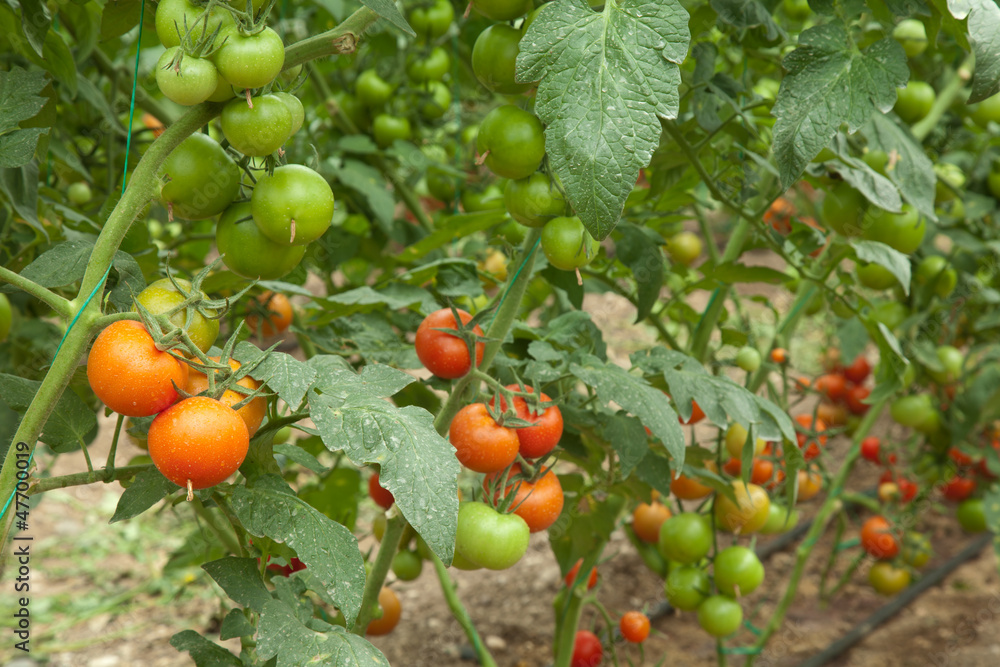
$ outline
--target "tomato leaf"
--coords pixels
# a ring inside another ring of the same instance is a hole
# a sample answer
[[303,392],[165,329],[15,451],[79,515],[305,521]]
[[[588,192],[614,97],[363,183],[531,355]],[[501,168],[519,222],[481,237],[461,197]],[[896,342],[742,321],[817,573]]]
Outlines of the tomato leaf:
[[882,266],[891,272],[899,282],[905,293],[909,295],[911,271],[910,262],[906,255],[883,243],[872,241],[854,240],[850,242],[854,248],[859,259],[867,262],[871,262]]
[[266,603],[273,599],[263,582],[256,561],[252,558],[241,558],[231,556],[205,563],[201,566],[219,585],[231,599],[242,606],[249,607],[255,611],[260,612]]
[[361,3],[376,13],[381,17],[407,34],[411,36],[417,35],[400,12],[395,3],[391,0],[360,0]]
[[774,21],[769,10],[758,0],[711,0],[710,4],[717,12],[720,20],[741,30],[745,30],[759,26],[764,28],[767,40],[772,41],[787,35]]
[[685,439],[676,414],[667,396],[661,391],[651,386],[644,378],[633,375],[615,364],[603,362],[596,357],[588,355],[581,362],[570,364],[570,372],[582,382],[596,391],[599,401],[606,404],[613,401],[640,420],[651,431],[654,436],[662,441],[673,458],[675,467],[683,464],[685,453]]
[[919,144],[906,129],[887,116],[880,114],[874,114],[869,122],[863,129],[870,149],[884,151],[888,154],[896,153],[895,166],[887,171],[887,176],[898,188],[902,196],[925,216],[932,220],[937,219],[934,207],[935,186],[936,178],[933,168],[933,164]]
[[902,200],[896,186],[887,178],[877,172],[862,160],[842,154],[840,158],[844,161],[831,161],[829,166],[840,175],[843,179],[867,198],[873,204],[885,210],[897,213],[902,210]]
[[[638,419],[620,413],[613,416],[605,422],[601,431],[601,436],[612,445],[619,457],[622,476],[627,478],[644,458],[649,450],[647,437],[642,424]],[[669,485],[669,474],[666,479]]]
[[37,211],[39,201],[38,192],[39,173],[37,161],[30,161],[19,168],[12,168],[0,169],[0,193],[4,194],[18,215],[22,217],[42,238],[49,239],[49,232],[39,221]]
[[557,0],[542,6],[541,12],[522,38],[517,63],[517,80],[526,82],[539,81],[535,111],[546,126],[546,149],[551,166],[562,181],[575,212],[596,239],[604,239],[616,225],[641,168],[648,165],[661,135],[660,119],[676,119],[679,107],[680,63],[686,58],[689,42],[688,13],[677,0],[625,0],[606,4],[602,12],[594,12],[585,0]]
[[119,499],[115,512],[108,523],[113,523],[133,518],[150,508],[172,492],[177,490],[178,486],[164,477],[157,469],[152,467],[136,475],[131,485],[124,491]]
[[269,537],[294,549],[300,559],[322,583],[327,594],[336,601],[348,622],[353,623],[360,611],[365,580],[364,564],[354,536],[347,528],[331,520],[303,500],[295,496],[287,484],[277,476],[270,475],[259,478],[253,486],[236,486],[231,500],[234,513],[251,534]]
[[[316,377],[316,372],[310,366],[286,354],[272,351],[268,354],[266,359],[250,372],[250,376],[265,384],[290,406],[298,407],[302,402],[306,394]],[[245,341],[237,344],[232,357],[242,364],[254,363],[266,354],[251,343]]]
[[142,0],[109,0],[104,6],[101,16],[100,39],[104,41],[122,36],[137,25],[139,21]]
[[969,38],[975,58],[975,71],[972,84],[972,91],[968,102],[975,103],[1000,92],[1000,8],[994,0],[948,0],[948,9],[952,16],[960,20],[968,18],[967,22]]
[[351,315],[357,312],[368,312],[379,309],[398,310],[415,306],[423,312],[431,312],[439,307],[434,298],[427,290],[415,286],[403,284],[393,284],[379,291],[367,286],[357,288],[328,296],[325,301],[331,305],[322,316],[316,319],[315,324],[321,325],[340,317]]
[[790,187],[802,174],[806,166],[830,141],[842,124],[846,122],[851,132],[857,131],[876,111],[889,112],[896,100],[896,88],[904,85],[909,75],[905,54],[901,46],[892,38],[882,39],[861,52],[851,45],[845,25],[840,20],[810,28],[801,34],[799,47],[785,58],[784,65],[789,73],[783,78],[772,113],[777,118],[774,128],[774,151],[778,164],[783,187]]
[[197,667],[242,667],[243,663],[234,655],[226,649],[207,639],[193,630],[185,630],[172,636],[169,644],[179,651],[188,652]]
[[224,641],[238,637],[249,636],[254,634],[254,629],[247,619],[242,609],[235,608],[230,610],[223,620],[220,629],[220,639]]
[[330,625],[316,619],[310,620],[306,626],[290,606],[281,600],[272,600],[265,605],[259,622],[257,652],[262,661],[277,657],[276,667],[306,667],[312,665],[334,665],[338,667],[388,667],[389,662],[379,650],[363,638],[347,632],[344,628]]
[[404,264],[412,262],[423,257],[429,253],[455,241],[503,222],[507,217],[505,210],[500,209],[449,216],[437,222],[433,232],[419,241],[411,245],[398,256],[398,260]]
[[[58,453],[73,451],[92,441],[96,435],[97,421],[94,412],[75,392],[67,391],[62,394],[44,425],[44,429],[39,439]],[[42,383],[7,374],[0,374],[0,399],[12,410],[23,416]]]
[[392,232],[393,217],[395,202],[388,188],[384,178],[376,169],[360,161],[348,159],[342,165],[331,171],[341,184],[355,191],[365,199],[375,216],[380,228],[388,235]]
[[62,287],[75,283],[83,278],[94,246],[93,242],[84,240],[78,240],[65,242],[54,246],[39,256],[21,272],[23,276],[44,287]]
[[[659,299],[664,280],[664,260],[660,245],[663,239],[650,229],[629,223],[620,227],[622,238],[616,245],[616,250],[619,260],[630,268],[637,285],[637,309],[636,322],[640,322],[647,317]],[[582,305],[582,286],[577,285],[580,290],[580,300]],[[577,283],[574,276],[572,282]],[[560,272],[566,275],[570,272]]]
[[458,512],[457,477],[461,469],[451,444],[435,430],[432,415],[422,408],[412,406],[400,408],[385,400],[415,380],[412,376],[380,364],[365,366],[358,375],[338,357],[314,357],[309,364],[321,364],[320,380],[309,392],[310,414],[326,447],[333,451],[342,451],[357,465],[380,464],[379,480],[381,485],[394,494],[398,506],[406,519],[445,563],[450,563],[453,555]]

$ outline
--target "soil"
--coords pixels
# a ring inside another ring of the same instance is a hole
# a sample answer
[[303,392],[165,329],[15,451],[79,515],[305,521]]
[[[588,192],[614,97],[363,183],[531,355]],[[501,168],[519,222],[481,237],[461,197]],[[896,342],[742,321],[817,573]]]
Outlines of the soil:
[[[112,483],[50,492],[32,511],[30,533],[38,539],[32,566],[32,654],[13,652],[7,620],[0,652],[0,663],[16,667],[44,664],[54,667],[170,667],[193,664],[188,655],[176,652],[167,641],[185,627],[216,634],[227,602],[196,567],[164,575],[161,568],[181,540],[170,536],[179,519],[170,513],[153,511],[124,524],[106,525],[122,488]],[[1000,580],[993,551],[988,547],[829,665],[859,667],[983,667],[1000,665]],[[542,667],[551,664],[551,643],[554,624],[551,601],[563,582],[543,533],[534,536],[528,554],[515,568],[502,572],[453,572],[460,596],[500,667]],[[868,585],[862,568],[827,606],[820,601],[820,575],[835,540],[828,529],[808,563],[785,623],[755,664],[770,667],[796,666],[835,641],[886,603]],[[410,667],[463,667],[470,665],[468,641],[447,609],[432,570],[428,567],[418,580],[408,583],[389,580],[402,599],[403,619],[393,634],[372,639],[394,665]],[[622,533],[613,536],[600,569],[599,599],[614,616],[630,609],[656,609],[664,600],[661,580],[646,568]],[[715,644],[699,627],[693,613],[672,613],[653,620],[653,634],[645,646],[645,664],[696,667],[718,664]],[[613,295],[588,295],[586,306],[611,343],[613,360],[626,364],[628,353],[650,345],[655,337],[642,326],[633,326],[634,312]],[[766,626],[795,564],[795,545],[768,557],[766,583],[743,603],[750,622],[758,628]],[[925,512],[926,524],[917,527],[931,537],[936,553],[924,571],[933,569],[973,540],[961,532],[946,506],[942,512]],[[872,465],[860,461],[848,487],[858,492],[873,487],[878,476]],[[107,454],[114,422],[103,418],[101,435],[90,449],[96,467]],[[80,452],[57,458],[50,473],[61,474],[86,469]],[[858,550],[843,551],[830,579],[835,582]],[[748,646],[755,636],[745,630],[727,646]],[[122,443],[119,462],[141,453],[130,444]],[[81,565],[81,555],[92,549],[101,554],[91,566]],[[828,455],[834,460],[842,457],[846,442],[831,445]],[[805,519],[820,506],[822,496],[802,506]],[[778,300],[779,291],[762,284],[758,293]],[[619,645],[620,656],[638,657],[636,648]],[[889,423],[879,423],[877,433],[892,438]],[[584,626],[602,625],[594,615],[584,615]],[[844,537],[856,536],[859,522],[856,518]],[[222,643],[238,654],[237,640]],[[731,655],[730,664],[742,664],[741,656]],[[62,610],[72,602],[73,613]]]

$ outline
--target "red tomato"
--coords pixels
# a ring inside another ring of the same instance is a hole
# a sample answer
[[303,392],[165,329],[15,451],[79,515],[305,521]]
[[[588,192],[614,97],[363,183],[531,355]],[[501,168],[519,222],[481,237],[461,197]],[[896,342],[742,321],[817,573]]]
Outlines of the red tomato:
[[865,357],[859,355],[850,365],[845,368],[843,373],[847,380],[855,384],[860,385],[867,379],[871,372],[871,366]]
[[571,662],[571,667],[596,667],[601,664],[603,657],[603,648],[599,638],[592,632],[585,630],[579,630],[576,634]]
[[[559,517],[563,508],[564,496],[560,481],[551,468],[547,468],[536,481],[514,480],[515,476],[521,473],[521,464],[514,464],[511,468],[505,493],[511,493],[517,487],[517,492],[510,506],[517,515],[524,519],[532,533],[545,530],[554,524]],[[499,479],[503,472],[488,474],[484,481],[484,486],[488,486]],[[497,495],[499,499],[499,488]]]
[[485,403],[473,403],[462,408],[453,418],[449,431],[449,438],[456,450],[456,455],[460,462],[468,468],[477,472],[488,473],[501,471],[514,462],[519,450],[519,440],[514,430],[500,426],[490,415]]
[[847,382],[845,376],[839,373],[828,373],[817,378],[814,384],[815,389],[826,396],[830,400],[836,402],[842,401],[846,395],[847,387]]
[[959,502],[965,500],[971,496],[976,487],[976,482],[972,479],[958,475],[952,478],[943,486],[942,491],[943,495],[949,500],[955,502]]
[[395,501],[392,493],[385,489],[380,485],[378,473],[373,473],[369,479],[368,484],[369,495],[378,505],[387,510],[391,508]]
[[952,447],[949,451],[949,456],[958,466],[968,466],[972,465],[974,461],[971,457],[964,453],[956,447]]
[[[568,572],[565,577],[565,582],[567,587],[572,587],[583,561],[581,557]],[[591,570],[587,583],[587,589],[590,590],[596,586],[598,578],[598,573],[596,567]]]
[[899,552],[899,542],[892,532],[889,522],[883,516],[874,516],[864,522],[861,532],[861,546],[872,557],[882,560],[888,560],[894,558]]
[[848,388],[845,399],[848,409],[852,414],[859,415],[865,415],[871,406],[863,402],[871,393],[869,389],[859,385],[854,385]]
[[692,400],[692,409],[690,418],[686,420],[678,413],[678,419],[681,424],[688,425],[696,424],[705,418],[705,414],[696,401]]
[[874,463],[881,463],[880,452],[880,441],[878,437],[874,436],[868,436],[862,441],[860,451],[862,458],[863,458]]
[[[472,366],[468,345],[461,338],[436,329],[458,329],[452,310],[446,307],[428,315],[419,326],[416,334],[415,345],[417,355],[423,365],[437,377],[445,379],[457,379],[468,373]],[[478,342],[475,346],[477,367],[481,362],[484,348],[484,343]],[[473,318],[467,311],[456,310],[463,324],[467,324]],[[484,335],[482,329],[477,324],[472,331],[480,336]]]
[[[515,395],[512,402],[518,418],[532,423],[532,426],[514,429],[519,441],[519,452],[525,459],[535,459],[546,455],[559,443],[563,430],[563,420],[560,409],[555,405],[545,408],[540,414],[530,410],[525,398]],[[500,407],[502,412],[507,410],[506,402],[501,395]],[[514,391],[520,391],[520,387],[513,383],[505,388]],[[542,402],[551,402],[550,397],[542,392],[540,396]],[[526,387],[525,392],[533,393],[532,387]],[[495,406],[495,396],[490,405]]]
[[[825,423],[820,419],[813,419],[812,415],[804,414],[800,414],[793,418],[803,432],[797,433],[797,439],[799,448],[804,450],[804,459],[809,460],[816,458],[820,453],[820,447],[825,446],[827,442],[827,436],[823,434],[827,427]],[[817,436],[808,436],[807,432],[814,432],[818,434]]]

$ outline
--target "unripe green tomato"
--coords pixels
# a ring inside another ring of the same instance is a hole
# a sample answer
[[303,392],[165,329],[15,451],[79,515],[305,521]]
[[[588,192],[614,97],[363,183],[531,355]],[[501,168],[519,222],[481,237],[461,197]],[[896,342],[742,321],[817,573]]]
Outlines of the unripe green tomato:
[[164,51],[157,63],[155,70],[156,83],[165,97],[176,103],[185,106],[192,106],[205,101],[215,92],[218,84],[218,72],[215,65],[210,60],[191,56],[182,56],[178,64],[171,65],[178,57],[180,47],[175,46]]
[[455,178],[446,173],[441,170],[432,167],[428,170],[426,178],[426,183],[428,191],[431,195],[440,201],[450,205],[455,199],[457,190],[456,185]]
[[796,526],[800,517],[798,510],[792,509],[776,503],[772,503],[769,509],[769,514],[767,520],[758,532],[762,534],[776,534],[788,532]]
[[708,518],[703,515],[693,512],[686,512],[674,516],[668,519],[661,525],[658,546],[660,553],[664,558],[684,564],[696,563],[706,556],[711,548],[712,536],[712,530]]
[[411,61],[407,68],[407,73],[411,81],[418,83],[424,83],[430,81],[441,81],[451,68],[451,60],[447,51],[441,47],[436,47],[424,58],[418,58]]
[[901,552],[901,556],[904,562],[913,567],[918,569],[924,566],[928,562],[933,551],[929,538],[925,535],[918,532],[910,531],[904,534]]
[[963,501],[957,508],[956,515],[959,523],[963,530],[970,533],[978,533],[986,531],[988,527],[986,522],[984,501],[978,498],[974,498]]
[[579,217],[557,217],[546,223],[542,231],[541,242],[542,249],[551,265],[562,270],[572,271],[588,265],[596,255],[599,249],[599,244],[586,229]]
[[667,251],[672,260],[677,263],[686,267],[691,266],[701,255],[703,248],[703,243],[700,237],[695,233],[688,231],[682,231],[667,240],[666,245]]
[[854,318],[855,314],[848,305],[841,299],[832,300],[831,306],[831,310],[837,318],[846,319]]
[[812,16],[812,11],[807,0],[782,0],[782,9],[789,18],[798,21],[803,21]]
[[911,80],[905,87],[897,91],[898,98],[894,109],[903,121],[909,124],[915,123],[927,116],[933,106],[936,96],[934,89],[930,84],[922,81]]
[[939,255],[930,255],[921,260],[915,271],[914,278],[919,285],[931,285],[939,298],[944,299],[951,295],[957,285],[957,272],[948,262],[945,258]]
[[412,137],[412,131],[409,119],[388,114],[382,113],[375,117],[373,123],[373,132],[376,142],[379,146],[384,148],[390,146],[395,140],[409,141]]
[[84,181],[79,181],[69,185],[67,192],[67,197],[72,204],[79,206],[85,204],[91,200],[92,196],[92,192],[88,183]]
[[419,105],[419,111],[424,118],[431,120],[435,120],[440,118],[446,114],[452,104],[452,95],[447,85],[439,81],[429,81],[421,92],[421,101]]
[[304,108],[302,103],[298,97],[287,92],[281,92],[271,93],[278,98],[287,106],[292,117],[292,126],[290,135],[294,134],[301,128],[304,121]]
[[463,209],[467,213],[491,210],[496,210],[504,208],[503,197],[503,193],[497,184],[492,184],[484,190],[478,191],[468,189],[462,192],[461,201]]
[[883,150],[866,150],[862,157],[863,161],[874,170],[882,175],[886,175],[889,158],[888,154]]
[[838,159],[836,153],[828,147],[823,147],[819,153],[810,161],[813,163],[818,164]]
[[374,69],[367,69],[360,74],[355,82],[356,95],[359,101],[365,106],[370,108],[382,106],[390,99],[394,91],[395,87],[381,78]]
[[696,565],[675,565],[670,568],[664,586],[666,599],[674,608],[684,611],[694,611],[704,600],[711,589],[708,574],[700,567]]
[[894,274],[884,267],[874,263],[859,263],[856,267],[856,275],[860,284],[871,289],[880,290],[889,289],[898,283]]
[[216,245],[224,263],[235,274],[249,279],[276,280],[288,274],[299,264],[306,251],[306,245],[289,246],[277,243],[265,236],[253,219],[250,202],[237,202],[225,210],[220,218],[216,228]]
[[414,551],[406,550],[401,550],[394,556],[392,564],[392,569],[395,575],[402,581],[412,581],[418,578],[422,570],[422,559]]
[[867,202],[863,195],[846,182],[841,182],[826,194],[821,209],[822,220],[825,225],[840,234],[848,237],[861,235],[864,229],[864,221],[867,208]]
[[760,586],[764,579],[765,573],[763,565],[755,553],[747,547],[741,546],[732,546],[718,552],[714,559],[714,578],[716,586],[719,592],[725,595],[732,596],[750,594]]
[[227,102],[236,96],[232,84],[220,73],[218,73],[217,80],[217,84],[215,89],[206,101],[217,102]]
[[754,372],[759,369],[762,360],[760,352],[755,348],[747,346],[740,349],[736,358],[736,363],[738,367],[747,372]]
[[928,41],[924,24],[916,19],[904,19],[893,29],[893,36],[896,41],[900,43],[908,57],[913,58],[923,53],[926,49],[928,45]]
[[935,203],[941,203],[955,199],[956,195],[955,190],[960,190],[966,184],[966,176],[962,169],[957,165],[950,163],[938,163],[934,165],[934,169],[937,179],[935,186]]
[[714,637],[725,637],[737,631],[742,624],[743,618],[742,608],[738,602],[721,595],[715,595],[706,599],[698,608],[698,617],[699,623],[704,630]]
[[235,98],[224,106],[221,116],[221,127],[226,138],[235,149],[248,156],[264,157],[278,150],[291,134],[293,121],[292,114],[285,102],[272,94],[252,98],[252,109],[244,98]]
[[876,207],[870,208],[865,220],[866,228],[863,236],[869,240],[876,241],[886,244],[904,254],[911,254],[922,244],[927,229],[925,220],[916,209],[908,204],[904,204],[900,213],[892,213]]
[[546,223],[556,217],[563,216],[566,211],[566,202],[559,188],[543,173],[537,172],[527,178],[508,181],[504,189],[504,203],[508,212],[514,220],[528,227],[544,227]]
[[532,9],[532,4],[531,0],[473,0],[472,3],[473,8],[485,17],[497,21],[509,21],[523,16]]
[[544,129],[539,119],[533,114],[512,105],[503,105],[492,110],[482,121],[476,139],[476,149],[480,156],[485,156],[484,163],[494,173],[505,178],[518,179],[526,178],[538,169],[545,155],[545,144]]
[[887,327],[891,331],[897,330],[910,314],[905,305],[895,301],[883,301],[874,305],[873,314],[874,319]]
[[942,370],[928,368],[927,371],[933,380],[940,384],[951,384],[957,381],[961,375],[964,364],[964,354],[959,350],[953,346],[947,345],[941,345],[936,348],[936,356],[942,367]]
[[283,444],[288,442],[292,434],[292,430],[291,426],[284,426],[277,431],[273,437],[272,444]]
[[514,220],[509,220],[498,226],[496,230],[497,235],[506,239],[511,245],[518,246],[523,242],[527,234],[527,228]]
[[991,171],[987,178],[988,189],[995,198],[1000,199],[1000,171]]
[[975,123],[980,127],[986,129],[990,121],[1000,123],[1000,92],[974,105],[971,111],[970,116]]
[[805,311],[807,315],[814,315],[820,312],[825,307],[825,298],[823,292],[817,291],[807,305]]
[[13,316],[11,304],[5,294],[0,293],[0,342],[6,341],[11,328]]
[[503,94],[512,95],[523,93],[532,87],[532,83],[518,83],[515,79],[515,62],[519,52],[519,43],[522,34],[520,30],[503,23],[497,23],[487,28],[477,37],[472,53],[471,62],[476,78],[489,90]]
[[[151,283],[136,297],[136,301],[153,315],[164,314],[185,302],[185,297],[167,277]],[[201,351],[206,352],[210,349],[219,335],[220,321],[195,312],[190,325],[186,329],[192,341]],[[187,320],[186,312],[182,310],[171,315],[170,322],[175,326],[184,328]],[[174,279],[179,287],[189,294],[193,291],[191,283],[182,279]],[[200,297],[205,298],[204,293],[199,292]],[[207,311],[211,315],[215,315],[214,311]]]
[[425,41],[432,41],[445,34],[453,23],[454,17],[454,9],[450,0],[436,0],[428,7],[418,7],[412,10],[409,15],[409,23],[417,35],[418,39]]

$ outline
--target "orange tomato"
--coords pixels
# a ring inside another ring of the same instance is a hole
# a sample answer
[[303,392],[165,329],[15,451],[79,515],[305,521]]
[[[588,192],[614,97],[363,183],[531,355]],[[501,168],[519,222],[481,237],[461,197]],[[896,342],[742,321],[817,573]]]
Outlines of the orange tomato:
[[[251,439],[256,434],[266,414],[267,400],[262,396],[258,396],[236,411],[246,424]],[[189,373],[188,381],[185,387],[185,391],[190,394],[199,394],[209,389],[208,377],[199,370],[192,368]],[[232,407],[248,397],[232,389],[227,389],[219,399],[225,406]],[[248,375],[238,380],[236,384],[252,391],[259,389],[262,384]],[[234,373],[239,370],[242,364],[230,358],[229,365]],[[209,357],[212,361],[219,362],[221,357]],[[220,381],[217,377],[216,382]]]
[[370,621],[366,630],[366,634],[374,636],[385,635],[389,633],[395,628],[399,621],[401,616],[401,605],[398,597],[390,588],[382,588],[378,597],[378,601],[383,613],[381,617]]
[[499,425],[490,415],[484,403],[475,403],[463,407],[454,417],[449,429],[449,438],[456,451],[456,456],[463,465],[477,472],[488,473],[501,471],[514,462],[519,450],[519,440],[514,430]]
[[801,469],[798,473],[798,489],[797,500],[802,501],[806,501],[812,499],[819,493],[822,488],[823,480],[822,476],[816,472],[808,472]]
[[788,359],[788,351],[783,348],[776,348],[772,350],[770,355],[773,362],[779,364],[785,364]]
[[[288,330],[293,318],[293,311],[289,299],[283,294],[266,291],[254,299],[269,311],[268,319],[261,326],[261,333],[266,337],[270,337]],[[261,320],[257,314],[252,313],[247,316],[245,321],[252,332],[256,333]]]
[[632,526],[638,538],[647,543],[657,543],[659,539],[660,528],[665,521],[671,517],[671,511],[663,504],[655,501],[651,504],[641,503],[634,509],[632,517]]
[[[702,484],[693,478],[674,472],[671,484],[671,491],[674,496],[682,500],[695,500],[703,498],[712,493],[712,488]],[[705,467],[714,470],[714,464],[710,462]]]
[[[804,450],[804,459],[809,460],[816,458],[820,453],[820,447],[826,445],[827,441],[827,436],[822,433],[827,429],[826,423],[822,420],[818,418],[814,420],[812,416],[807,414],[800,414],[793,418],[803,432],[797,433],[797,439],[799,448]],[[808,435],[805,432],[811,433],[816,432],[816,436]]]
[[[524,479],[513,481],[514,476],[520,474],[522,469],[516,462],[511,468],[505,492],[510,493],[516,488],[518,489],[510,506],[515,514],[523,518],[532,533],[546,530],[558,520],[564,505],[564,496],[560,481],[551,468],[545,469],[542,475],[532,483]],[[484,482],[484,486],[489,486],[501,476],[502,472],[488,474]]]

